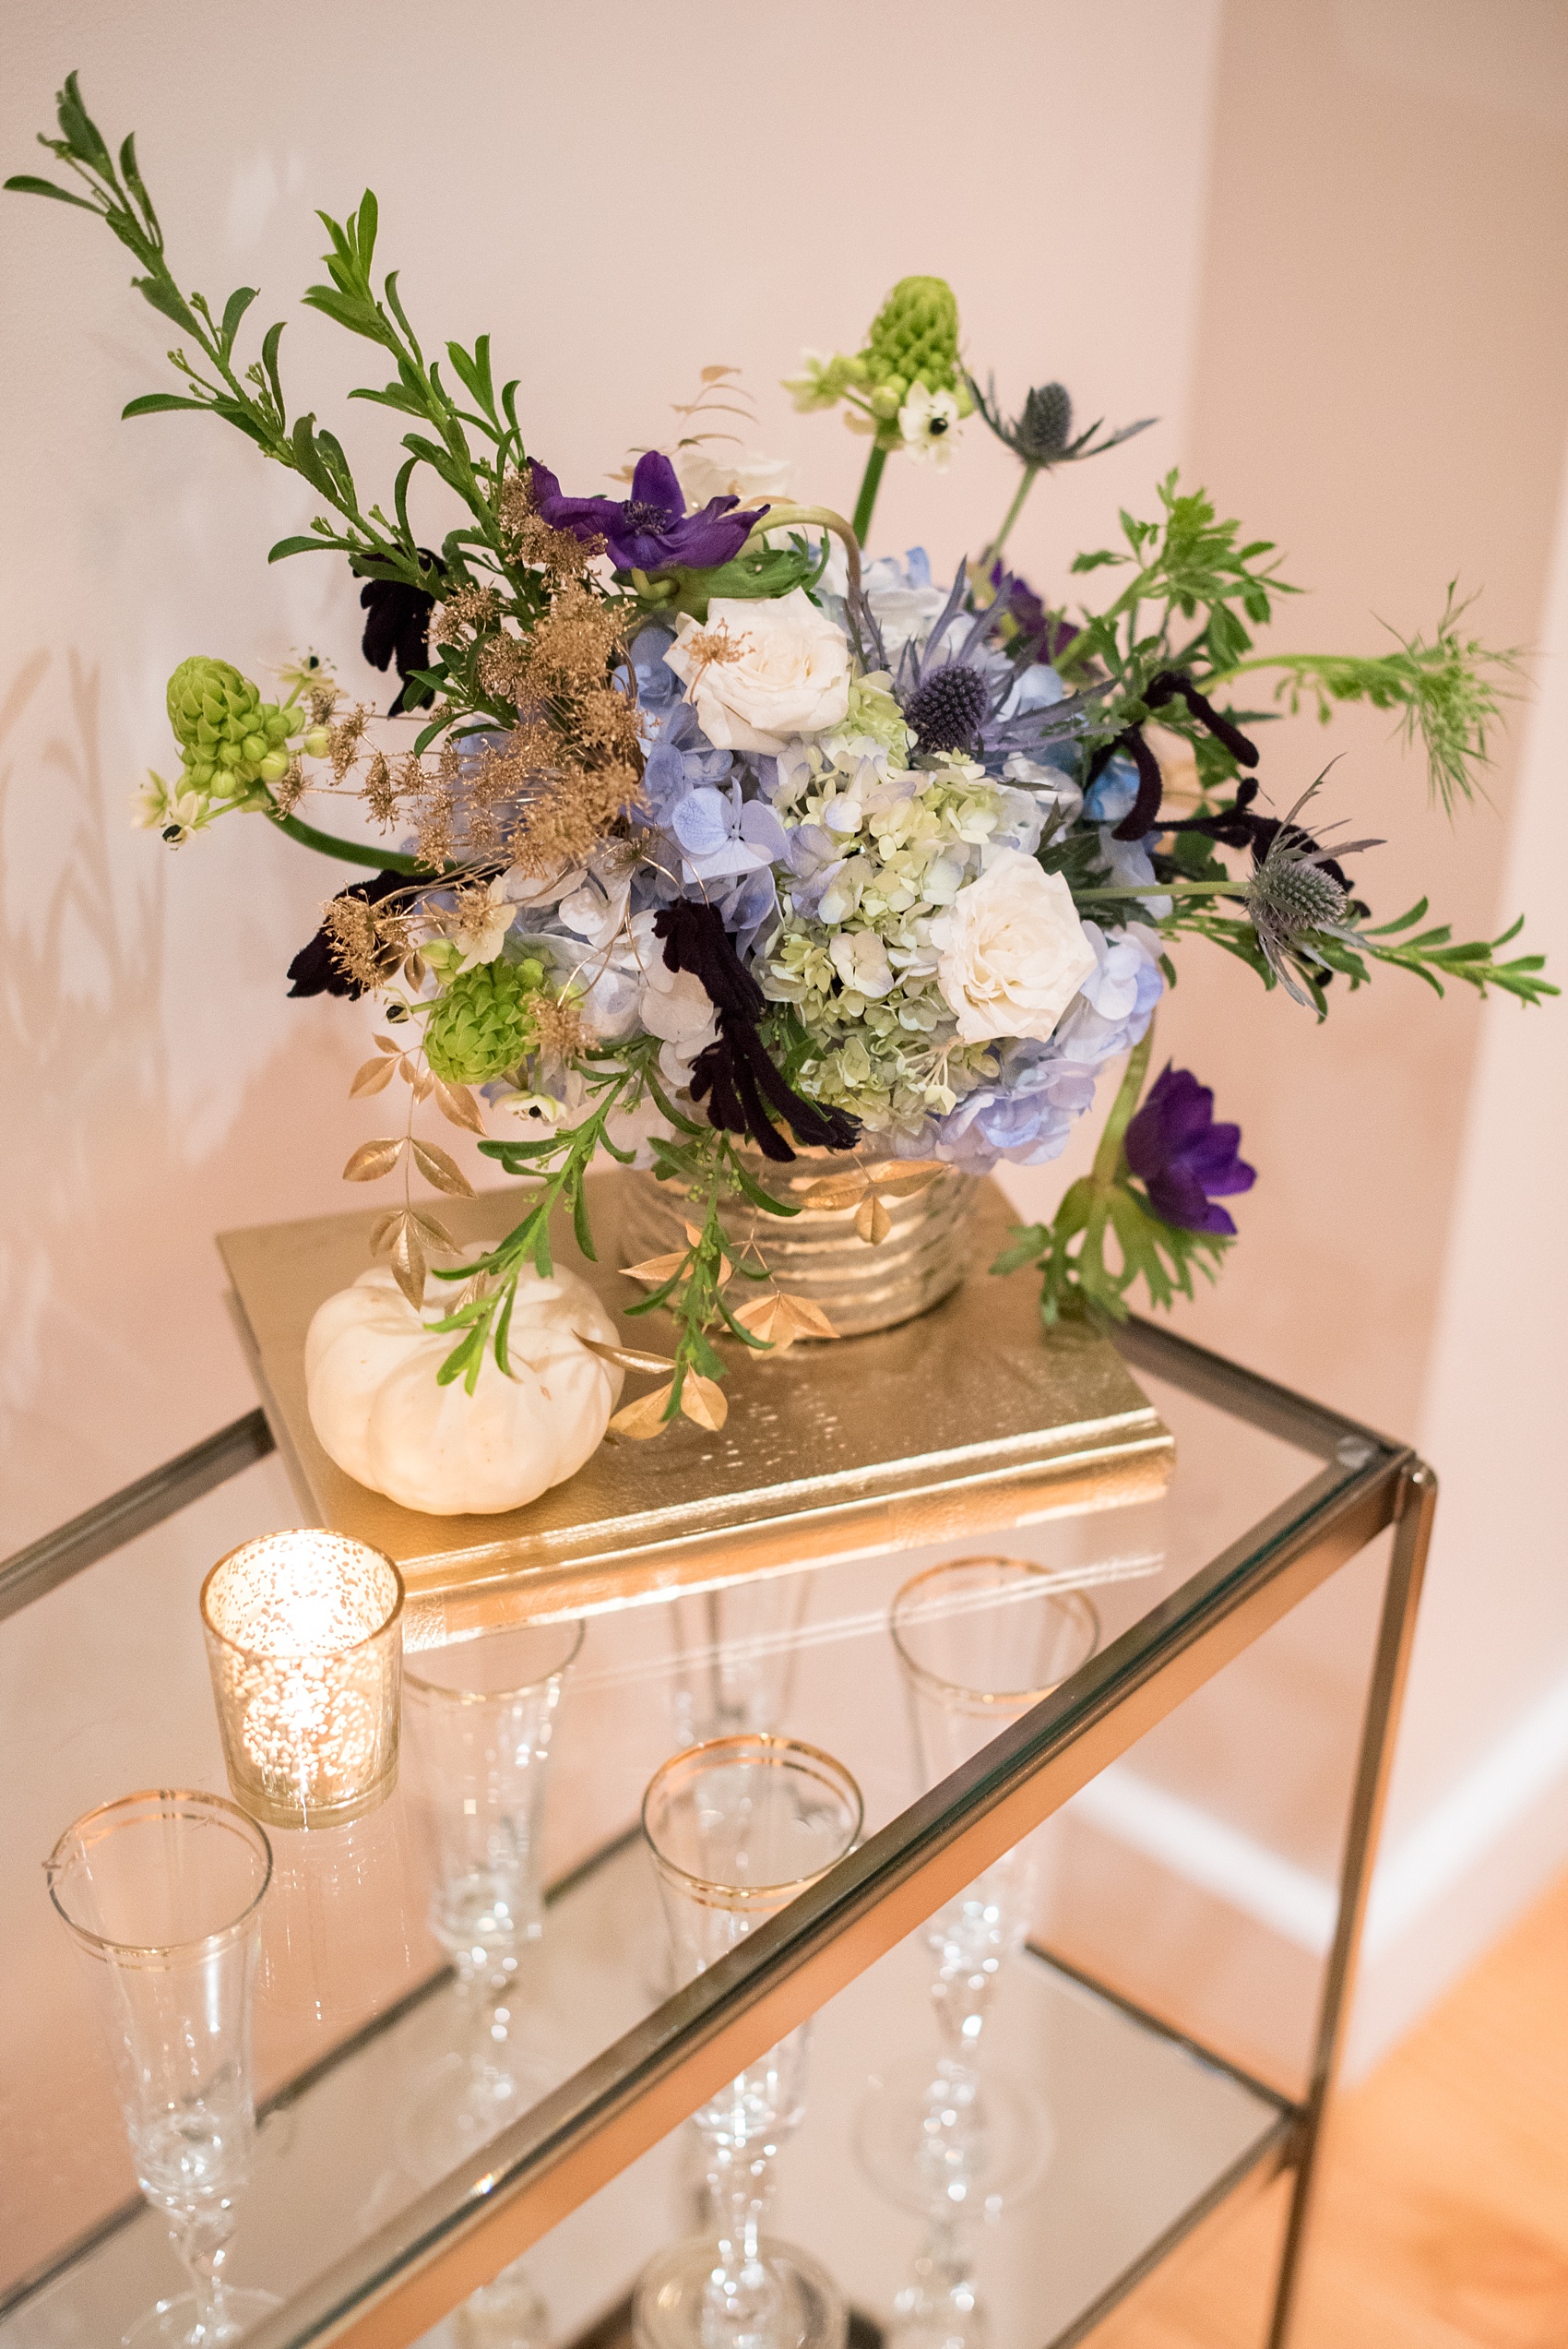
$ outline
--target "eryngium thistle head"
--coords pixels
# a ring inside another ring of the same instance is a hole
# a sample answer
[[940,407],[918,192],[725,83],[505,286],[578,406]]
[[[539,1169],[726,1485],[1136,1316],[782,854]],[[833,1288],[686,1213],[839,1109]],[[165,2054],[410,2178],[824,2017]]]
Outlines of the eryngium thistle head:
[[1022,411],[1014,427],[1016,452],[1031,463],[1047,466],[1061,456],[1070,439],[1072,427],[1072,400],[1063,384],[1051,383],[1028,390]]
[[953,662],[929,671],[909,698],[903,715],[915,733],[919,749],[932,753],[970,751],[988,710],[990,698],[986,681],[978,670],[960,662]]
[[909,277],[891,289],[868,334],[862,356],[873,389],[885,389],[901,399],[917,378],[931,391],[955,390],[957,377],[958,316],[956,297],[945,280],[933,277]]
[[181,663],[170,679],[167,693],[168,716],[183,754],[187,781],[197,790],[208,790],[216,784],[226,791],[261,781],[277,782],[286,774],[291,760],[284,746],[290,735],[290,720],[276,704],[263,703],[258,688],[227,662],[196,655]]
[[1288,936],[1302,932],[1326,929],[1344,921],[1348,901],[1344,889],[1317,862],[1289,851],[1268,857],[1254,874],[1248,888],[1248,905],[1256,927],[1265,925]]
[[[1296,819],[1323,783],[1319,776],[1279,823],[1246,888],[1245,902],[1259,947],[1270,969],[1294,1000],[1308,1006],[1313,1000],[1306,987],[1317,990],[1319,962],[1314,954],[1314,938],[1332,936],[1354,946],[1357,935],[1348,919],[1353,910],[1349,893],[1325,866],[1336,859]],[[1367,838],[1336,845],[1337,857],[1347,857],[1381,843]]]
[[536,1034],[529,974],[516,965],[498,960],[459,973],[440,999],[425,1028],[425,1052],[430,1069],[447,1083],[482,1084],[514,1067],[529,1048]]

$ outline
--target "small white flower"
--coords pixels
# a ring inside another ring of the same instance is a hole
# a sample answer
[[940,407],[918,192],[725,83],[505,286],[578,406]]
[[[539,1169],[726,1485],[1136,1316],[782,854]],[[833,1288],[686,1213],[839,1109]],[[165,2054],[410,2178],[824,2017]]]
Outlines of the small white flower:
[[565,1113],[566,1104],[563,1101],[545,1093],[497,1088],[488,1098],[490,1109],[498,1117],[540,1132],[552,1128]]
[[956,398],[949,391],[932,392],[918,379],[911,388],[897,416],[900,434],[910,454],[944,469],[950,460],[953,450],[953,435],[961,418]]
[[715,747],[776,756],[796,737],[826,733],[843,722],[849,709],[850,658],[845,636],[798,588],[774,600],[713,599],[706,625],[683,614],[676,642],[664,658],[683,683],[703,731]]
[[159,827],[168,820],[166,811],[170,805],[169,786],[155,772],[149,771],[148,780],[130,794],[131,821],[137,828],[150,829]]
[[977,1043],[1010,1036],[1047,1040],[1082,984],[1097,969],[1097,959],[1061,874],[1046,875],[1034,858],[1016,850],[1000,853],[978,879],[960,889],[951,907],[931,923],[931,936],[939,951],[938,985],[955,1016],[961,1042]]
[[890,993],[895,983],[884,941],[874,931],[837,931],[829,941],[829,954],[846,989],[877,1001]]
[[506,876],[493,880],[482,899],[472,901],[465,910],[457,932],[457,941],[462,949],[458,969],[463,972],[493,961],[501,955],[504,941],[519,908],[505,894]]
[[132,823],[137,828],[160,829],[171,845],[180,845],[208,820],[212,812],[209,798],[192,789],[180,793],[151,770],[147,781],[131,795]]

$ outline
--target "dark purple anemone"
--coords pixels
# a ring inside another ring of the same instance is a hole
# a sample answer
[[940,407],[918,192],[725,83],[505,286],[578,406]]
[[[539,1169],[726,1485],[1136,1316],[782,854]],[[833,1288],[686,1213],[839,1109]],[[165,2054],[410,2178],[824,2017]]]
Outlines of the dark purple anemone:
[[637,460],[628,499],[564,496],[557,477],[537,460],[530,465],[534,508],[548,525],[585,540],[602,537],[616,567],[651,572],[678,566],[695,569],[715,567],[734,558],[767,508],[736,512],[739,501],[733,495],[713,498],[699,511],[687,515],[684,496],[672,464],[660,451],[649,450]]
[[1215,1123],[1213,1115],[1214,1094],[1191,1073],[1168,1065],[1128,1125],[1123,1147],[1129,1169],[1145,1183],[1152,1206],[1165,1222],[1182,1229],[1231,1237],[1238,1230],[1229,1214],[1214,1200],[1252,1188],[1256,1171],[1239,1157],[1240,1127]]

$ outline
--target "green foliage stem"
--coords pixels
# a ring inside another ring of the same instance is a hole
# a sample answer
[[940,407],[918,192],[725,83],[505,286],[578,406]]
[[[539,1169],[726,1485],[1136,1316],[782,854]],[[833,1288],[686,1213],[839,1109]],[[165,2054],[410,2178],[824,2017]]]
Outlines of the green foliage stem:
[[[1133,1181],[1125,1162],[1123,1140],[1146,1076],[1153,1041],[1153,1023],[1129,1059],[1089,1174],[1070,1186],[1051,1222],[1016,1227],[1012,1246],[992,1265],[992,1272],[1002,1275],[1032,1264],[1041,1274],[1040,1315],[1048,1329],[1065,1317],[1111,1323],[1127,1318],[1127,1292],[1142,1278],[1153,1306],[1168,1308],[1178,1294],[1192,1298],[1194,1268],[1212,1281],[1229,1240],[1171,1226],[1156,1214],[1143,1187]],[[1121,1264],[1112,1266],[1106,1252],[1109,1238],[1115,1242]]]
[[888,452],[879,440],[869,454],[852,519],[852,527],[857,543],[861,548],[865,547]]

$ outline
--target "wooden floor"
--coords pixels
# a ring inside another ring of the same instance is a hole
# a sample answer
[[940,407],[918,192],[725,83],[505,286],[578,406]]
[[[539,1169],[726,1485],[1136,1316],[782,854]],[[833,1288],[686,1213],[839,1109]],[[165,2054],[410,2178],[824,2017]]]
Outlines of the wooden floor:
[[[1365,2083],[1340,2100],[1291,2349],[1568,2349],[1568,1878],[1563,1881]],[[1093,2349],[1257,2349],[1281,2212],[1271,2198],[1195,2244],[1093,2336]]]

